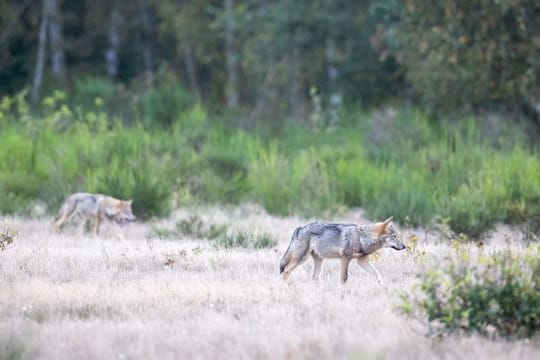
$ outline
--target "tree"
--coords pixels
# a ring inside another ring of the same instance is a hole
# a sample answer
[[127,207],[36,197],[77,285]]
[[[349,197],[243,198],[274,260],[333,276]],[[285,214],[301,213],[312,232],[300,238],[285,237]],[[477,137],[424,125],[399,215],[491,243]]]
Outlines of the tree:
[[36,58],[36,62],[31,97],[33,103],[36,103],[39,98],[39,94],[42,82],[45,63],[46,52],[47,34],[48,25],[49,17],[47,14],[47,0],[43,0],[43,7],[40,24],[38,42],[38,49]]
[[444,109],[476,109],[495,105],[518,109],[525,104],[537,104],[540,100],[540,7],[536,0],[464,0],[445,2],[440,2],[425,0],[407,0],[402,10],[397,32],[399,40],[397,48],[399,56],[407,68],[407,77],[420,94],[424,103],[435,108]]
[[236,44],[236,18],[234,8],[234,0],[224,0],[224,13],[225,21],[224,48],[226,63],[226,88],[225,86],[226,103],[229,108],[237,108],[239,103],[238,90],[238,60],[239,56]]

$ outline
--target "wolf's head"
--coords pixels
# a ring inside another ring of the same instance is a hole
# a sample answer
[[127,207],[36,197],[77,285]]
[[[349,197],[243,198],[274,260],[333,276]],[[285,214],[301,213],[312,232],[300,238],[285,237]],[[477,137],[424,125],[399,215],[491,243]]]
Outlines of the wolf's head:
[[115,205],[116,214],[115,215],[115,220],[119,225],[123,225],[125,224],[136,220],[136,217],[133,215],[131,207],[132,203],[132,200],[119,200]]
[[382,247],[390,247],[396,250],[403,250],[407,247],[399,240],[398,235],[392,224],[392,216],[383,222],[375,224],[375,231],[378,238],[382,239],[382,243],[383,243]]

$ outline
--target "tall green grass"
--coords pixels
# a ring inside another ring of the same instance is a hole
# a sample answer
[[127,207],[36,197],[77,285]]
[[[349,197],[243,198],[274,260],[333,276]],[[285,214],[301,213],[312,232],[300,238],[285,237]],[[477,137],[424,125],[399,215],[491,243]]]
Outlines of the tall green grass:
[[[363,207],[374,220],[393,216],[397,221],[426,226],[437,220],[448,222],[456,232],[477,236],[497,222],[537,221],[540,217],[540,163],[537,153],[520,144],[523,138],[515,132],[506,143],[499,139],[495,142],[479,129],[477,118],[466,118],[443,125],[444,121],[435,121],[419,110],[406,109],[400,112],[350,113],[341,127],[326,130],[290,123],[275,136],[261,130],[247,132],[230,125],[235,121],[209,116],[199,104],[172,109],[166,120],[152,127],[149,117],[166,110],[166,106],[145,113],[145,119],[127,124],[111,115],[98,97],[91,108],[88,102],[83,106],[69,105],[64,94],[57,92],[44,100],[38,113],[31,113],[23,95],[0,101],[0,213],[24,213],[35,199],[46,201],[52,213],[67,194],[78,191],[102,192],[121,198],[133,199],[134,212],[141,217],[166,216],[172,207],[204,203],[234,203],[249,201],[260,203],[270,212],[285,215],[292,213],[323,217],[347,207]],[[170,86],[165,91],[174,92]]]

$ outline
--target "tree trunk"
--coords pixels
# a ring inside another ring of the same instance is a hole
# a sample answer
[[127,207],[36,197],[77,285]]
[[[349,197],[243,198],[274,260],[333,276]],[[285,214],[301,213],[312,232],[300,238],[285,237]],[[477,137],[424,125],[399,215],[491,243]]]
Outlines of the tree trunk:
[[63,81],[65,77],[65,58],[63,46],[63,41],[61,17],[60,10],[58,4],[58,0],[46,0],[46,11],[48,19],[48,29],[50,44],[51,68],[53,76]]
[[290,62],[291,71],[289,83],[289,110],[294,114],[303,114],[303,103],[301,93],[301,84],[300,57],[299,42],[300,34],[300,30],[301,29],[297,28],[294,33],[294,38],[295,40],[292,44],[293,48],[291,51],[291,55]]
[[105,53],[106,68],[106,72],[109,79],[114,80],[118,76],[119,58],[120,36],[120,11],[116,5],[111,12],[108,36],[109,46]]
[[151,25],[146,4],[146,0],[138,0],[138,4],[140,13],[140,19],[142,31],[141,32],[141,39],[143,64],[145,72],[150,75],[153,73],[153,59],[150,40],[151,38]]
[[239,105],[238,86],[238,54],[236,50],[235,37],[236,21],[234,11],[234,0],[224,0],[225,24],[225,43],[226,77],[225,95],[227,107],[231,108],[235,108]]
[[335,41],[333,37],[329,35],[326,40],[326,50],[327,70],[329,93],[329,125],[332,126],[336,125],[339,121],[339,110],[342,104],[342,92],[340,88],[339,81],[340,74],[337,62],[337,51]]
[[46,10],[46,1],[48,0],[43,0],[42,18],[41,19],[40,28],[38,38],[38,49],[36,58],[36,62],[33,82],[31,94],[31,100],[34,104],[38,101],[39,97],[39,93],[42,81],[45,62],[46,52],[47,32],[48,22],[48,18]]
[[186,71],[192,92],[193,92],[199,101],[201,101],[201,95],[197,76],[196,67],[191,44],[186,44],[182,49],[184,58],[184,62],[186,69]]

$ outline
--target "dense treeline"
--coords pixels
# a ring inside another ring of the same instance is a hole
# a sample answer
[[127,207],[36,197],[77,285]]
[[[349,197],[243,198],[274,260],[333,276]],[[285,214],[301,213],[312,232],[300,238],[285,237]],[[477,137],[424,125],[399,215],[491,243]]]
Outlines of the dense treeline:
[[156,73],[172,73],[195,98],[214,108],[243,109],[254,115],[305,115],[314,105],[329,109],[325,121],[335,121],[336,109],[345,104],[377,105],[395,99],[421,102],[436,109],[491,109],[534,110],[540,102],[540,4],[534,0],[495,0],[451,1],[410,0],[358,1],[330,0],[297,1],[287,0],[264,1],[256,0],[138,0],[134,1],[120,0],[3,0],[0,5],[0,94],[15,93],[25,87],[31,89],[29,93],[36,101],[57,86],[84,89],[90,87],[88,77],[102,77],[136,90],[144,86],[157,86]]

